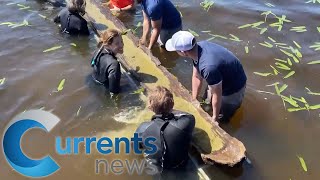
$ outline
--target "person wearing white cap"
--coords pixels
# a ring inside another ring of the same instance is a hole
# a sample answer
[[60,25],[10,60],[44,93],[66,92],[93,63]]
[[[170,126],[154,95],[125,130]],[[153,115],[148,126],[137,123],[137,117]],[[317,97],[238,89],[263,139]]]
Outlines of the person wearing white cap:
[[167,51],[176,51],[181,56],[191,58],[193,62],[192,89],[192,99],[196,101],[201,87],[202,81],[204,78],[208,84],[207,97],[212,106],[213,122],[220,120],[229,120],[240,106],[245,92],[247,78],[241,63],[235,55],[225,48],[217,44],[206,41],[202,41],[197,43],[195,38],[189,31],[179,31],[172,36],[172,38],[167,41],[166,46]]

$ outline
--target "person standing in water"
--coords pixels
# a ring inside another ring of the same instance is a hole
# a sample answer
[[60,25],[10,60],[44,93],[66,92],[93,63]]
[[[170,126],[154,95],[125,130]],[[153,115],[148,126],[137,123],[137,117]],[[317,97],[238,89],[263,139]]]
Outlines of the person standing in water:
[[[156,153],[152,154],[144,154],[147,162],[158,167],[158,171],[161,172],[166,169],[168,170],[173,169],[177,170],[186,166],[188,161],[188,150],[191,144],[192,134],[193,130],[195,126],[195,119],[193,115],[184,112],[173,110],[174,104],[173,94],[165,87],[157,86],[148,96],[148,108],[156,114],[151,118],[151,121],[142,123],[135,132],[142,138],[142,142],[145,142],[145,139],[149,137],[155,137],[156,141],[153,143],[158,147]],[[141,144],[143,150],[145,148],[144,144]]]
[[120,32],[114,29],[108,29],[102,33],[99,43],[100,47],[98,51],[94,55],[91,62],[91,66],[93,67],[93,71],[92,76],[95,82],[99,84],[104,85],[111,93],[116,94],[120,92],[120,85],[121,73],[120,64],[117,60],[116,55],[123,53],[123,48],[124,44]]
[[[217,119],[228,121],[240,106],[244,96],[247,78],[244,70],[238,58],[231,52],[225,48],[217,44],[206,41],[202,41],[197,43],[195,38],[189,31],[179,31],[173,35],[171,39],[166,42],[166,49],[169,51],[176,51],[181,56],[191,58],[193,62],[192,89],[192,96],[193,100],[196,100],[204,78],[208,84],[207,95],[207,100],[212,106],[212,121],[216,123]],[[219,113],[221,113],[222,117],[219,117]]]
[[88,35],[90,34],[88,29],[87,22],[87,21],[81,16],[85,14],[86,1],[84,0],[67,0],[67,7],[61,10],[58,15],[54,18],[54,22],[56,23],[60,23],[62,32],[65,33],[72,35]]
[[150,25],[151,23],[152,30],[149,45],[147,46],[150,50],[157,41],[160,46],[164,46],[167,40],[171,38],[173,34],[177,32],[182,29],[182,22],[180,14],[170,0],[136,0],[142,6],[143,18],[143,34],[140,40],[141,45],[146,45],[147,36],[150,30]]

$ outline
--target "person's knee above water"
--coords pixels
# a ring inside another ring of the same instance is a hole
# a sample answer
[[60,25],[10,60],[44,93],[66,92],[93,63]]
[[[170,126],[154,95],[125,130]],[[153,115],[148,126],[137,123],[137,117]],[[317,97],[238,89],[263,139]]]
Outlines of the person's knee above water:
[[102,33],[99,44],[100,46],[98,51],[94,55],[91,62],[93,69],[92,77],[97,83],[102,84],[107,88],[108,88],[111,93],[120,93],[120,85],[121,73],[120,64],[117,60],[116,56],[118,53],[121,54],[123,53],[123,41],[120,32],[114,29],[108,29]]
[[173,35],[171,39],[166,42],[166,49],[169,51],[176,51],[180,56],[192,58],[193,62],[192,89],[192,96],[193,100],[196,100],[201,86],[202,80],[205,79],[209,86],[210,93],[212,96],[211,101],[213,112],[213,121],[217,120],[221,109],[225,119],[225,118],[229,119],[241,105],[245,90],[247,77],[241,64],[237,57],[225,48],[217,44],[206,41],[202,41],[197,43],[195,37],[190,32],[184,31],[180,31]]
[[67,0],[67,8],[62,9],[59,13],[54,19],[55,24],[56,23],[60,23],[62,32],[72,35],[90,35],[89,30],[87,25],[87,21],[81,16],[85,14],[86,1],[84,0]]
[[133,9],[134,5],[134,0],[110,0],[108,4],[109,6],[111,11],[122,12],[120,11],[125,11]]
[[148,137],[156,137],[155,145],[159,148],[155,154],[145,154],[145,158],[150,162],[160,168],[175,168],[180,167],[185,165],[188,159],[188,149],[190,145],[193,131],[195,124],[195,119],[193,115],[183,112],[177,111],[173,111],[174,101],[172,93],[167,89],[163,87],[158,86],[150,93],[148,97],[149,105],[149,109],[155,113],[150,122],[145,122],[140,125],[136,131],[143,140],[142,143]]
[[138,3],[141,3],[144,20],[143,21],[143,34],[140,40],[140,44],[145,44],[147,39],[148,34],[150,29],[150,25],[151,23],[152,30],[149,45],[147,46],[150,50],[154,44],[158,41],[160,46],[164,46],[167,40],[171,38],[174,33],[182,29],[182,22],[180,14],[170,0],[137,0]]

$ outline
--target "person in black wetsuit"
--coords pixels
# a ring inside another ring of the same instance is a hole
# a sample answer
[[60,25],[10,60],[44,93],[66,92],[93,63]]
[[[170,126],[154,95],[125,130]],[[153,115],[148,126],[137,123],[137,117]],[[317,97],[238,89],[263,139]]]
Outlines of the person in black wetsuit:
[[[157,86],[151,93],[148,98],[149,100],[149,107],[155,114],[149,122],[145,122],[140,125],[136,131],[141,138],[143,143],[147,137],[155,137],[156,141],[153,143],[158,147],[156,154],[145,154],[146,160],[159,168],[160,172],[166,169],[180,168],[186,166],[188,159],[188,151],[191,141],[192,137],[192,133],[195,126],[195,119],[193,115],[184,112],[173,110],[174,103],[173,94],[169,90],[164,87]],[[142,149],[144,146],[142,143]]]
[[122,54],[123,52],[123,41],[120,32],[114,29],[108,29],[102,33],[99,44],[100,46],[99,50],[95,53],[93,57],[91,63],[92,68],[93,66],[93,71],[92,76],[95,82],[99,84],[104,85],[112,93],[116,94],[120,92],[120,85],[121,73],[120,64],[117,60],[115,55],[119,53]]
[[55,24],[56,23],[60,23],[62,32],[65,33],[72,35],[88,35],[90,34],[88,29],[87,22],[87,21],[81,16],[85,14],[86,1],[84,0],[68,0],[67,3],[67,8],[62,9],[59,13],[54,19]]

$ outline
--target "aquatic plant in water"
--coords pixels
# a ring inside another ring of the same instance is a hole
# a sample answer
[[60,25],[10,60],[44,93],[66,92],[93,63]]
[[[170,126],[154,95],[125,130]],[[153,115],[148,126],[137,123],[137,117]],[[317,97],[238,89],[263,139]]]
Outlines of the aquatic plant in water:
[[63,90],[65,82],[65,79],[61,80],[61,81],[58,86],[57,88],[57,92],[61,91],[62,90]]
[[208,12],[212,6],[213,6],[214,2],[209,0],[204,0],[204,1],[200,3],[200,5],[204,10]]
[[308,47],[311,48],[312,48],[316,51],[320,50],[320,42],[316,42],[312,45]]
[[199,34],[194,31],[190,29],[187,30],[194,36],[199,37]]
[[6,79],[7,78],[4,78],[0,79],[0,85],[3,85]]
[[60,46],[55,46],[51,48],[47,49],[43,51],[44,53],[56,50],[62,48],[61,44]]

